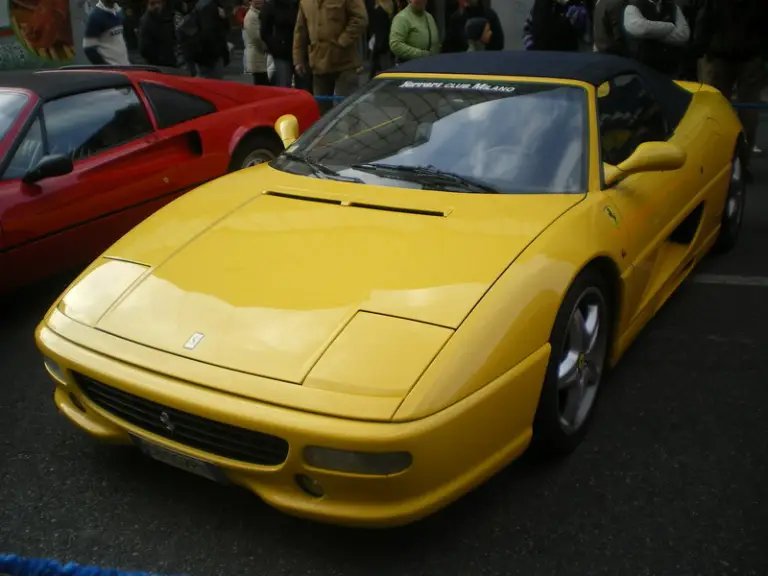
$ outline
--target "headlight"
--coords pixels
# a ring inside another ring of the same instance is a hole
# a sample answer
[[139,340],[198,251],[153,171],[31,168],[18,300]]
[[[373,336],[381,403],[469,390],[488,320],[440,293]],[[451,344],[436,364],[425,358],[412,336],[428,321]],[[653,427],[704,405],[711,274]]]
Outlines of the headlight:
[[64,295],[57,306],[58,310],[71,319],[89,326],[95,326],[98,321],[121,295],[148,270],[149,266],[137,263],[100,257],[76,283],[72,285]]
[[371,453],[356,452],[312,446],[304,448],[304,458],[307,464],[316,468],[365,475],[379,475],[384,476],[399,473],[411,466],[413,460],[411,454],[407,452]]

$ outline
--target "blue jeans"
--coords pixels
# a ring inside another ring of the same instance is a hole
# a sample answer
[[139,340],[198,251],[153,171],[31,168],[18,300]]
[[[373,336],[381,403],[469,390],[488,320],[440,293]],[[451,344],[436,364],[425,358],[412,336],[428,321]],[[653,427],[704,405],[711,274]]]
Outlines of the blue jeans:
[[242,34],[243,44],[244,48],[243,53],[243,73],[247,75],[247,44],[248,44],[247,40],[247,36],[244,29],[243,29]]
[[273,85],[278,87],[289,88],[294,87],[311,93],[313,88],[312,78],[312,74],[308,72],[304,77],[300,76],[294,72],[293,63],[289,60],[275,59],[275,72],[273,78]]
[[292,61],[288,60],[274,58],[275,70],[273,81],[276,87],[291,88],[294,74]]

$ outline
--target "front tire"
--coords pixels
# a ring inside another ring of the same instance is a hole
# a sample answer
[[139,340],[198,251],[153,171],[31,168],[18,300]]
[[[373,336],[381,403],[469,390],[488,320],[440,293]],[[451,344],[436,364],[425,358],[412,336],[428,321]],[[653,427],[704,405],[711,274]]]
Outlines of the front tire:
[[746,197],[746,189],[747,185],[741,152],[742,148],[741,143],[737,148],[732,163],[731,178],[722,217],[720,231],[715,248],[718,253],[725,253],[731,251],[736,245],[742,228]]
[[533,425],[533,437],[531,448],[535,455],[550,457],[562,457],[571,453],[583,439],[592,421],[603,377],[607,367],[613,325],[608,286],[603,276],[595,268],[586,268],[576,279],[568,291],[558,312],[550,338],[551,352],[544,383]]
[[229,171],[232,172],[254,166],[271,161],[279,155],[283,150],[282,144],[277,136],[273,138],[263,134],[250,134],[241,140],[232,156],[229,167]]

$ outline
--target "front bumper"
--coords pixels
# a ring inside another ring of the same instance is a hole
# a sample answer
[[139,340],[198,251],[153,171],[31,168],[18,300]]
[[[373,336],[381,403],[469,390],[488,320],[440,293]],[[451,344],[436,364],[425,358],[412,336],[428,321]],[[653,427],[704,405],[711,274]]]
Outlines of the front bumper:
[[[470,397],[430,417],[411,422],[391,423],[358,421],[295,410],[232,395],[168,377],[89,350],[42,326],[36,334],[41,351],[64,369],[61,374],[51,374],[56,382],[55,401],[60,411],[76,425],[105,442],[132,444],[132,436],[217,466],[233,483],[246,487],[269,504],[290,514],[336,524],[372,526],[389,526],[409,523],[437,511],[480,483],[523,452],[530,442],[532,422],[550,349],[546,345],[509,372]],[[277,466],[261,466],[225,458],[162,437],[114,416],[87,398],[71,374],[73,370],[114,388],[193,415],[280,437],[290,444],[286,460]],[[313,468],[303,460],[304,447],[312,445],[359,452],[408,452],[414,457],[411,467],[391,476],[369,476]],[[297,484],[297,475],[308,476],[322,487],[322,498],[309,495]]]

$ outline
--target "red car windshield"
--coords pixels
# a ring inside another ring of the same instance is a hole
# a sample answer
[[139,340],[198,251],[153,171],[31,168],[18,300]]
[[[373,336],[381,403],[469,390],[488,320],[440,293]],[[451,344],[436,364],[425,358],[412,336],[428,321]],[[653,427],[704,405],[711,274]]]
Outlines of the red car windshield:
[[4,138],[9,130],[13,126],[28,100],[28,96],[17,92],[4,91],[0,91],[0,141]]

